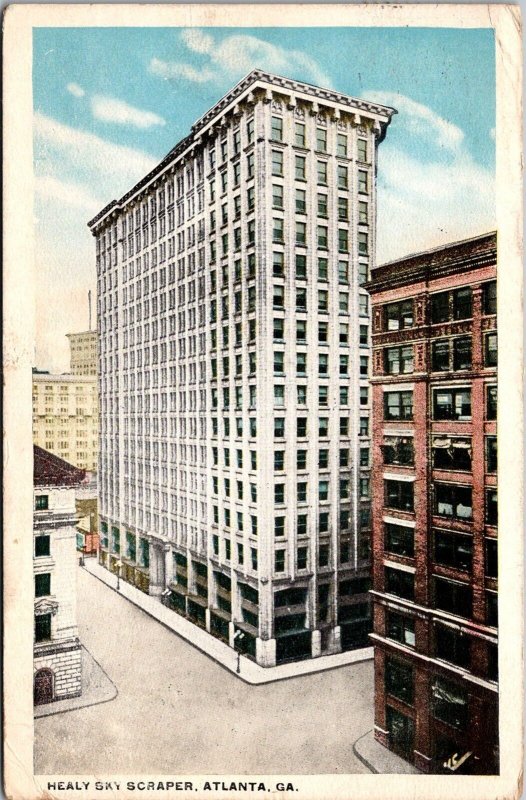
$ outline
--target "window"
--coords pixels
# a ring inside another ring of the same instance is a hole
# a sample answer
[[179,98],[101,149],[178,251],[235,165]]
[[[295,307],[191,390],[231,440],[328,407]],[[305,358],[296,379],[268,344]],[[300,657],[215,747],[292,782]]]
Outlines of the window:
[[414,574],[412,573],[389,567],[385,567],[385,586],[386,592],[409,600],[414,600]]
[[327,132],[326,128],[316,127],[316,149],[321,152],[327,152]]
[[488,386],[486,390],[486,418],[489,420],[497,420],[497,386]]
[[436,677],[433,682],[431,691],[432,697],[432,702],[433,716],[438,719],[456,728],[460,729],[464,728],[467,723],[468,715],[468,699],[467,692],[459,687],[455,684],[440,677]]
[[[338,228],[338,249],[340,253],[344,253],[348,252],[348,231],[343,228]],[[367,297],[364,296],[366,301]]]
[[273,207],[279,209],[283,209],[283,185],[279,184],[272,184],[272,203]]
[[301,147],[305,147],[305,141],[306,143],[305,134],[305,124],[296,122],[295,125],[295,145]]
[[413,647],[415,646],[415,632],[414,619],[400,614],[389,612],[387,616],[387,628],[386,633],[387,637],[403,644]]
[[319,532],[321,533],[328,532],[329,526],[329,512],[321,512],[319,515]]
[[284,318],[274,318],[273,323],[273,336],[274,340],[283,340],[284,336]]
[[408,300],[384,305],[384,329],[387,331],[396,331],[412,327],[414,323],[413,304],[413,300]]
[[467,471],[471,470],[471,438],[450,437],[446,435],[435,435],[432,441],[433,466],[438,469]]
[[307,482],[298,482],[297,487],[297,502],[307,502]]
[[257,570],[258,566],[258,560],[257,551],[255,548],[251,548],[251,562],[252,568],[253,570]]
[[322,437],[327,437],[329,432],[328,429],[329,425],[329,421],[328,418],[324,417],[320,417],[319,420],[319,436]]
[[[280,504],[284,503],[285,497],[285,484],[276,484],[274,488],[274,500],[276,504]],[[282,527],[284,527],[284,517],[278,519],[282,519]],[[276,522],[277,525],[277,519]]]
[[340,157],[347,157],[347,135],[339,133],[337,135],[337,155]]
[[472,563],[472,554],[473,546],[472,537],[454,532],[438,530],[433,530],[434,544],[434,559],[436,563],[446,566],[465,571],[471,571]]
[[277,176],[283,176],[283,152],[276,150],[272,150],[272,175]]
[[296,230],[295,240],[297,245],[303,246],[306,245],[306,223],[297,221],[295,226]]
[[277,471],[282,471],[284,468],[284,455],[285,455],[284,451],[274,451],[274,469]]
[[327,258],[318,258],[318,281],[328,281],[328,262]]
[[37,535],[34,540],[35,552],[35,557],[41,557],[50,555],[50,535]]
[[283,242],[284,219],[280,218],[273,218],[272,223],[272,235],[273,241],[279,243]]
[[367,417],[360,417],[360,422],[359,435],[362,436],[368,436],[369,434],[369,418]]
[[324,290],[318,290],[318,311],[328,311],[328,291]]
[[489,473],[495,473],[497,470],[497,437],[493,436],[487,436],[485,441],[486,447],[486,471]]
[[390,523],[384,523],[384,544],[386,551],[397,555],[414,558],[414,528]]
[[498,681],[498,649],[497,645],[493,644],[488,644],[487,656],[488,666],[488,670],[487,674],[489,679],[494,681]]
[[307,401],[307,387],[304,385],[297,385],[297,401],[298,405],[306,405]]
[[470,389],[460,388],[450,389],[436,389],[433,393],[433,415],[435,420],[467,420],[471,419],[471,393]]
[[276,573],[281,573],[285,571],[285,550],[281,549],[275,551],[275,558],[274,569]]
[[285,434],[285,418],[279,417],[274,419],[274,436],[277,438],[283,438]]
[[398,391],[394,392],[384,392],[384,420],[397,420],[404,419],[411,420],[413,417],[413,395],[412,391],[407,391],[401,392]]
[[283,308],[284,304],[284,287],[280,285],[273,285],[273,304],[275,308]]
[[37,495],[35,498],[35,510],[39,511],[40,510],[48,510],[49,507],[48,503],[49,499],[48,495]]
[[436,515],[459,519],[472,519],[472,487],[455,484],[434,483],[434,492],[435,502],[434,509]]
[[320,501],[324,501],[328,500],[329,492],[329,480],[320,480],[318,487],[318,497]]
[[464,668],[468,668],[470,664],[470,654],[469,637],[447,627],[440,625],[436,625],[434,631],[435,655],[439,658]]
[[295,155],[295,178],[298,180],[306,180],[306,160],[304,156]]
[[280,516],[275,518],[275,522],[274,531],[276,537],[283,537],[285,534],[285,516]]
[[348,269],[349,265],[346,261],[340,261],[338,264],[338,279],[339,283],[343,284],[347,284],[349,279],[348,273]]
[[303,570],[308,568],[308,547],[297,547],[297,570]]
[[284,371],[284,351],[275,351],[274,354],[274,374],[282,374]]
[[359,327],[359,341],[360,345],[368,346],[368,326],[366,325],[362,325],[362,323]]
[[485,568],[484,572],[487,577],[494,578],[498,578],[498,544],[497,539],[486,538],[485,543]]
[[300,189],[296,189],[295,198],[295,209],[297,213],[306,214],[306,192]]
[[297,518],[297,536],[307,535],[307,514],[299,514]]
[[51,614],[44,614],[35,616],[35,641],[37,642],[46,641],[51,639]]
[[348,189],[348,169],[346,166],[338,165],[337,170],[337,184],[338,188],[343,189]]
[[498,508],[497,489],[487,489],[486,492],[485,520],[487,524],[496,526],[498,522]]
[[299,342],[306,342],[307,336],[307,324],[306,320],[297,320],[296,325],[296,340]]
[[434,324],[451,320],[470,319],[472,315],[472,293],[471,288],[467,287],[448,292],[442,292],[431,296],[430,300],[431,314],[431,322]]
[[329,370],[328,367],[328,353],[320,353],[318,361],[319,362],[318,375],[327,375]]
[[328,180],[327,177],[328,174],[327,169],[327,162],[323,161],[317,161],[317,181],[318,185],[322,185],[323,186],[327,185]]
[[368,172],[364,170],[358,170],[358,189],[359,193],[368,194]]
[[296,290],[296,309],[301,311],[305,311],[307,307],[307,291],[305,287],[298,287]]
[[307,436],[307,417],[298,417],[297,420],[297,436],[301,438]]
[[297,361],[297,371],[296,369],[298,375],[305,375],[307,366],[307,353],[297,353],[296,359]]
[[410,466],[414,464],[414,445],[412,437],[394,436],[384,436],[383,445],[382,449],[384,458],[384,464],[391,464],[405,466]]
[[318,194],[317,197],[318,206],[317,209],[318,216],[323,217],[328,217],[328,205],[327,207],[328,198],[326,194]]
[[413,670],[410,666],[388,657],[385,664],[385,687],[386,693],[408,704],[413,704],[414,688]]
[[436,608],[465,618],[470,618],[472,614],[472,594],[471,587],[467,584],[461,583],[434,576],[434,599]]
[[497,314],[497,286],[496,281],[492,281],[483,285],[483,308],[484,314]]
[[35,593],[35,597],[49,596],[51,593],[51,573],[41,573],[34,576]]
[[330,552],[328,543],[320,543],[318,553],[318,564],[321,568],[329,566],[329,558]]
[[369,252],[368,249],[369,237],[368,233],[362,232],[358,232],[358,254],[361,256],[367,256]]
[[409,346],[403,346],[387,348],[384,351],[384,368],[386,373],[391,375],[412,373],[414,368],[413,361],[413,348],[410,344]]
[[490,333],[485,336],[484,345],[484,365],[487,367],[496,367],[498,358],[497,339],[497,333]]
[[318,226],[317,231],[317,242],[318,248],[327,249],[328,245],[328,230],[327,226]]
[[283,138],[283,119],[280,117],[272,116],[271,121],[271,138],[272,140],[281,142]]
[[414,511],[414,485],[412,481],[400,481],[388,479],[384,481],[384,503],[386,507],[393,508],[409,512]]
[[307,450],[297,450],[297,470],[303,470],[307,468]]
[[496,592],[486,591],[486,621],[489,626],[496,627],[498,626],[498,596]]

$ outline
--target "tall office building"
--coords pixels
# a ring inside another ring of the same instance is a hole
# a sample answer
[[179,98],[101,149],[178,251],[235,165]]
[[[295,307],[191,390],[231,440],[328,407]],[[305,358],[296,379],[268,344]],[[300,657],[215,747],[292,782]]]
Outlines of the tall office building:
[[384,137],[393,109],[256,70],[247,76],[194,124],[189,135],[119,201],[113,201],[89,223],[96,242],[101,411],[100,474],[101,562],[136,585],[163,598],[172,608],[267,666],[366,644],[370,621],[368,595],[370,576],[369,483],[368,295],[360,286],[367,280],[375,249],[375,176],[377,147]]
[[98,335],[96,330],[89,330],[76,333],[67,334],[70,346],[70,370],[73,375],[86,375],[93,376],[97,375],[98,365],[98,358],[97,354],[98,342],[97,343]]
[[33,424],[33,440],[35,444],[67,461],[79,468],[95,472],[97,468],[98,454],[98,403],[97,378],[91,375],[72,375],[68,374],[54,375],[33,369],[32,384]]
[[424,772],[498,773],[497,539],[497,393],[496,234],[492,233],[398,260],[375,269],[368,287],[372,301],[373,347],[373,494],[375,701],[375,736],[379,741],[406,757]]

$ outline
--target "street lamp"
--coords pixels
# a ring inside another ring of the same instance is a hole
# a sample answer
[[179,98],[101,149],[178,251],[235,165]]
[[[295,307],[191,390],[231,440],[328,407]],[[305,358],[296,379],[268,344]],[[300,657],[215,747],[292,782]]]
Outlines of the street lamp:
[[[237,639],[240,643],[244,638],[245,634],[241,631],[239,630],[235,632],[234,639],[234,643]],[[241,654],[239,649],[238,648],[237,655],[237,662],[236,673],[239,674],[240,672],[240,658]]]
[[117,591],[121,590],[120,589],[120,571],[122,566],[122,562],[119,558],[115,565],[117,569]]

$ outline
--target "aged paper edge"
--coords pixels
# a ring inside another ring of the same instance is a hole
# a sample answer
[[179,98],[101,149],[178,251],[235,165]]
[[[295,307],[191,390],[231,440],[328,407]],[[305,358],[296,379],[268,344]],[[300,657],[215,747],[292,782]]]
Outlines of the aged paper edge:
[[[499,440],[500,474],[507,477],[499,483],[499,523],[501,584],[500,591],[500,715],[501,775],[493,777],[449,777],[447,787],[442,776],[360,775],[319,775],[290,777],[299,788],[298,798],[317,798],[442,798],[446,792],[460,798],[511,798],[520,796],[522,781],[522,703],[523,563],[522,520],[523,492],[522,347],[522,172],[521,149],[522,91],[520,8],[510,5],[284,5],[245,5],[241,21],[237,5],[17,5],[8,6],[4,20],[4,199],[4,468],[4,632],[4,737],[5,791],[8,798],[27,800],[52,796],[46,791],[47,776],[33,775],[32,650],[32,469],[31,368],[34,362],[33,199],[32,135],[32,27],[121,26],[124,18],[126,26],[278,26],[491,27],[495,28],[497,87],[497,185],[499,356]],[[67,776],[74,780],[119,779],[115,775]],[[127,797],[131,794],[100,791],[96,797]],[[166,792],[148,792],[148,798],[171,796]],[[79,793],[63,791],[59,797],[79,797]],[[144,776],[125,775],[125,781]],[[185,776],[195,782],[201,776]]]

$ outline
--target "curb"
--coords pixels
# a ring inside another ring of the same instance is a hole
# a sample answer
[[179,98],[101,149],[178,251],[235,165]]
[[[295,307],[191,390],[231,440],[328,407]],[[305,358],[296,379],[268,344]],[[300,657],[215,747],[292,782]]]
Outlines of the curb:
[[352,752],[361,763],[369,769],[371,773],[376,774],[380,774],[378,770],[366,759],[359,752],[356,747],[357,743],[362,739],[373,731],[373,729],[371,729],[363,734],[353,743],[352,748]]
[[[33,715],[35,721],[49,717],[103,704],[113,701],[118,696],[119,692],[117,687],[97,660],[85,646],[81,645],[83,649],[102,672],[107,680],[113,688],[114,692],[111,697],[87,703],[81,703],[70,708],[66,708],[55,710],[50,710],[49,712],[38,715]],[[82,694],[75,698],[71,698],[71,701],[82,699]]]
[[178,637],[191,646],[213,661],[232,676],[241,680],[246,684],[254,687],[268,685],[274,683],[302,678],[351,666],[354,664],[373,660],[372,655],[354,662],[352,661],[346,664],[337,664],[330,666],[322,667],[318,669],[293,675],[280,676],[259,682],[254,682],[227,666],[215,656],[206,650],[196,642],[184,636],[150,611],[138,604],[131,598],[117,591],[116,587],[112,586],[94,572],[83,566],[83,570],[98,580],[109,589],[131,603],[138,609],[152,619],[161,625],[172,634]]

